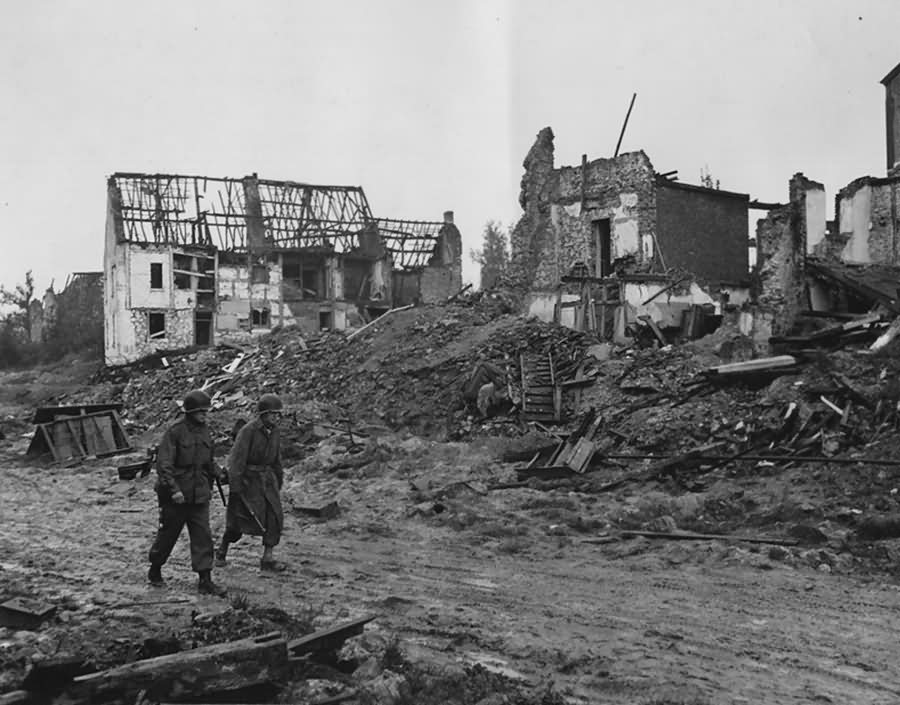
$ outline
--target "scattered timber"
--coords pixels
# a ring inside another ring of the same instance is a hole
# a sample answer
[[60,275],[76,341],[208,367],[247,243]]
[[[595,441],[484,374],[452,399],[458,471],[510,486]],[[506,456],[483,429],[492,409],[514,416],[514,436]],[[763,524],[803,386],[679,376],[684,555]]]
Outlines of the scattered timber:
[[709,534],[689,532],[660,532],[637,530],[623,530],[619,534],[624,537],[640,537],[673,540],[718,540],[789,546],[797,545],[798,541],[791,539],[785,539],[762,537],[753,537],[718,534]]

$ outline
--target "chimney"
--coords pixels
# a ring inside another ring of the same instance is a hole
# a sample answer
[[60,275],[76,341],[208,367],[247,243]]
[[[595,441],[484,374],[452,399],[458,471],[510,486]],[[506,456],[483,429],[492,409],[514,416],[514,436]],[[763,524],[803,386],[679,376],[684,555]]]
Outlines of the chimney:
[[454,224],[454,213],[451,209],[443,213],[443,222],[446,224]]
[[885,86],[886,124],[887,168],[889,173],[898,166],[898,160],[900,160],[900,63],[882,79],[881,83]]

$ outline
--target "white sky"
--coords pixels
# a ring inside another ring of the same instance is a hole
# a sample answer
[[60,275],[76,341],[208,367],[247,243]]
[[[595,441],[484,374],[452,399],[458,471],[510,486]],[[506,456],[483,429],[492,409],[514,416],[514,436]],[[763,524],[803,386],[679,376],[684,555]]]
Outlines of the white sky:
[[[546,1],[484,0],[232,1],[34,0],[0,6],[0,283],[13,286],[32,268],[40,292],[55,278],[57,291],[70,272],[102,270],[106,176],[116,171],[187,173],[239,177],[256,171],[264,178],[363,186],[376,216],[440,221],[443,210],[454,210],[467,249],[479,246],[484,223],[492,218],[511,225],[521,215],[517,200],[524,156],[542,126],[553,126],[558,166],[612,154],[632,92],[638,95],[621,150],[645,149],[658,171],[679,170],[680,180],[696,184],[705,165],[722,186],[767,201],[786,201],[788,178],[797,171],[825,183],[828,199],[855,177],[885,172],[884,90],[878,81],[900,61],[898,0],[689,0]],[[464,278],[477,278],[476,268],[466,257]]]

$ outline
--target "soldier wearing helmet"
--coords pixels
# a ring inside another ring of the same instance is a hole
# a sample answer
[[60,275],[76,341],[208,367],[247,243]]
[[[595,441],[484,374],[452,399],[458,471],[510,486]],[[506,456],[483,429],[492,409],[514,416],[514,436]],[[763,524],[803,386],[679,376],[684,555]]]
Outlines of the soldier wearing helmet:
[[189,532],[192,569],[199,574],[198,590],[202,593],[223,596],[226,591],[212,581],[213,553],[214,548],[209,519],[209,507],[212,485],[219,472],[213,460],[213,443],[205,420],[211,401],[207,394],[198,389],[186,394],[182,406],[185,415],[165,432],[158,449],[156,490],[159,504],[159,524],[156,536],[149,553],[150,567],[147,579],[155,586],[165,585],[160,569],[168,559],[185,525]]
[[239,540],[243,534],[262,536],[263,550],[260,566],[262,570],[281,571],[287,568],[285,564],[274,559],[273,552],[280,539],[283,528],[283,515],[280,494],[283,482],[283,471],[281,459],[279,423],[283,407],[281,400],[275,394],[265,394],[257,401],[258,416],[239,430],[229,456],[228,470],[230,491],[226,521],[226,530],[216,554],[216,565],[226,565],[229,545]]

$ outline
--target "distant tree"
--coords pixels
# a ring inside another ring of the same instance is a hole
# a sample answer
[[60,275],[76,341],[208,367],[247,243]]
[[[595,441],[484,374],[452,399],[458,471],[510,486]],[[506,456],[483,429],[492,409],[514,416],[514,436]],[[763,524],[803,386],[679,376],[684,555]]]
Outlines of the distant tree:
[[713,179],[707,164],[705,168],[701,169],[701,174],[700,179],[703,186],[710,189],[714,189],[718,190],[720,187],[720,181],[717,179]]
[[12,291],[0,285],[0,307],[7,310],[5,315],[0,314],[0,368],[36,361],[39,351],[31,344],[30,337],[31,322],[28,309],[34,297],[34,284],[31,270],[26,273],[25,284],[18,284]]
[[470,256],[473,261],[480,265],[481,287],[484,290],[492,288],[497,285],[502,275],[506,272],[510,262],[509,241],[508,235],[497,221],[488,221],[484,228],[482,248],[471,250]]
[[24,284],[17,284],[13,290],[9,290],[0,284],[0,305],[13,306],[16,310],[9,315],[14,317],[15,321],[24,328],[28,340],[30,340],[31,324],[29,313],[30,304],[34,296],[34,283],[32,271],[27,270]]

